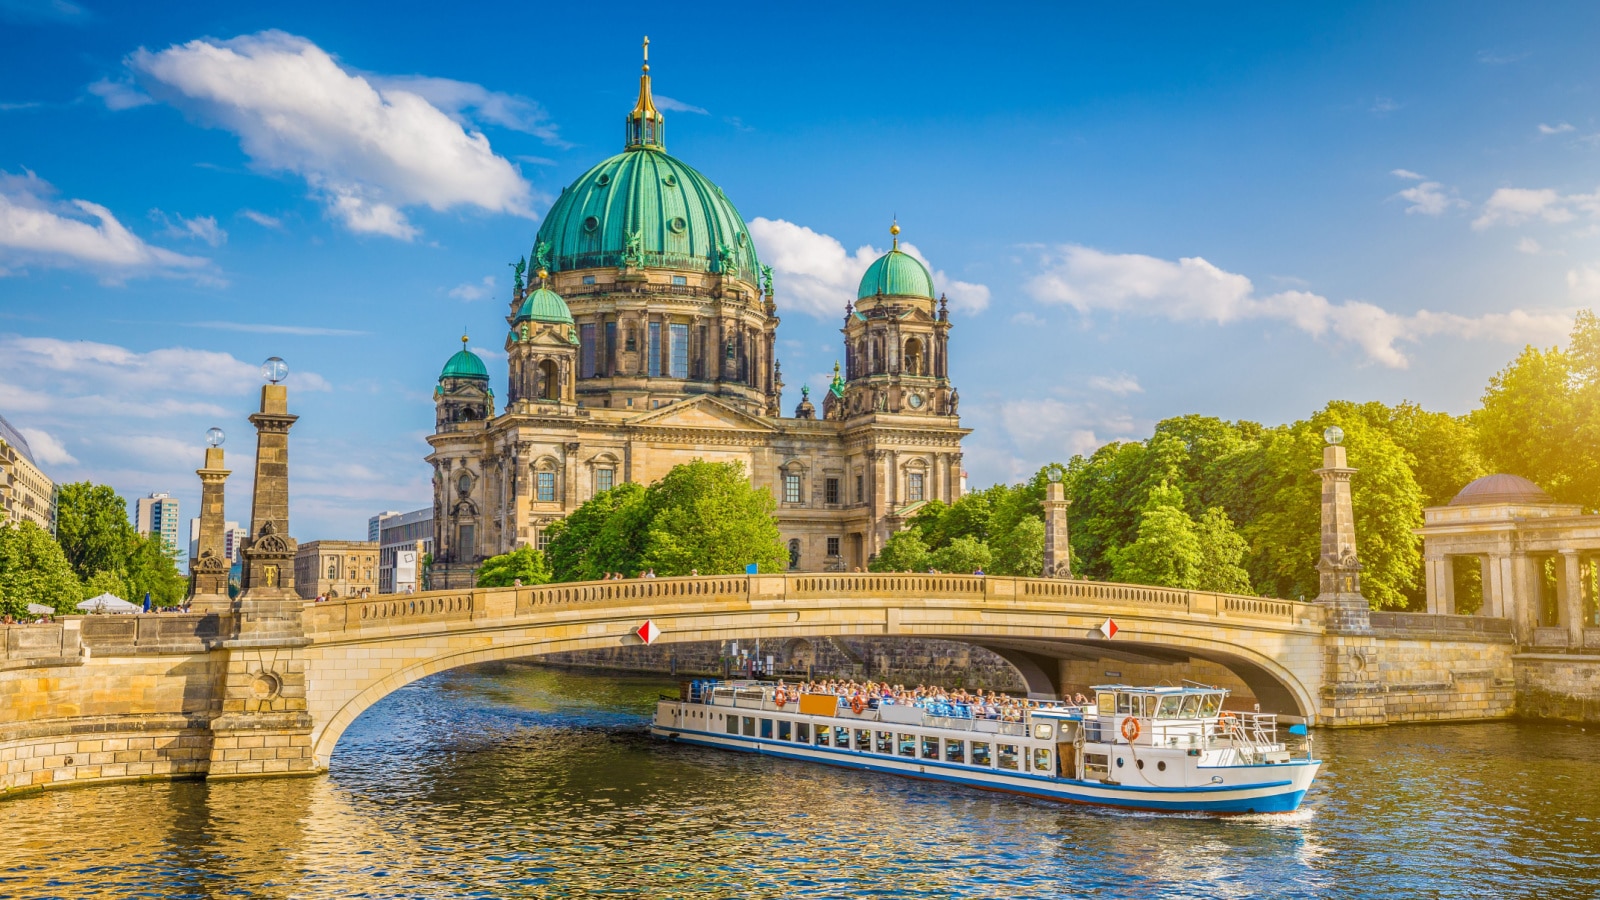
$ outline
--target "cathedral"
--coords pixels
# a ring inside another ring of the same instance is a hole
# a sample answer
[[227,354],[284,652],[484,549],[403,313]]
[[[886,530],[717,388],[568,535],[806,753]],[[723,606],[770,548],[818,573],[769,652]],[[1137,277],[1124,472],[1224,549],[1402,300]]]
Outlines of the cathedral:
[[856,298],[841,297],[843,360],[817,409],[805,387],[791,418],[783,415],[781,369],[775,354],[778,304],[770,267],[762,266],[743,219],[719,187],[665,150],[663,115],[654,107],[647,59],[636,105],[626,118],[625,150],[588,170],[558,196],[536,235],[530,271],[519,262],[507,322],[508,385],[499,409],[486,365],[466,344],[445,364],[436,386],[436,431],[429,438],[434,497],[434,588],[468,587],[480,561],[527,544],[544,548],[548,527],[588,500],[622,482],[652,483],[676,465],[697,459],[741,462],[755,486],[770,490],[791,571],[864,570],[871,556],[928,500],[954,501],[962,491],[959,397],[949,378],[949,313],[925,265],[894,246],[863,275]]

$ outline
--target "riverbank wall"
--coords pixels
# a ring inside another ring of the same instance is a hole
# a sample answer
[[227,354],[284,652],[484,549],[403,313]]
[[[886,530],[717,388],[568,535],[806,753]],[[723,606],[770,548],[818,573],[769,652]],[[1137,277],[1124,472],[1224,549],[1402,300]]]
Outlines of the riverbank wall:
[[1531,718],[1590,723],[1600,722],[1600,655],[1553,652],[1518,653],[1515,658],[1517,705],[1519,715]]

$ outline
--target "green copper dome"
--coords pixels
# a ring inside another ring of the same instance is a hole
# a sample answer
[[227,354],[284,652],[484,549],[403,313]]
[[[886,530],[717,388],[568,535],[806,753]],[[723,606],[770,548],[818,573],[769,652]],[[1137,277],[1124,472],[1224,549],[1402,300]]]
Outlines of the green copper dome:
[[463,349],[454,354],[449,360],[441,372],[440,377],[441,381],[447,378],[457,378],[481,380],[487,382],[489,377],[485,364],[480,357],[466,348],[467,338],[462,337]]
[[599,163],[566,188],[553,205],[538,233],[534,259],[554,271],[633,265],[729,274],[756,285],[760,265],[745,222],[722,190],[690,166],[651,145],[641,145]]
[[858,299],[865,299],[879,294],[923,297],[931,299],[935,297],[931,275],[926,267],[915,258],[897,249],[893,249],[870,265],[861,280],[858,291]]
[[519,322],[529,320],[540,322],[558,324],[574,324],[573,317],[565,301],[555,292],[541,286],[526,297],[517,314],[515,321]]

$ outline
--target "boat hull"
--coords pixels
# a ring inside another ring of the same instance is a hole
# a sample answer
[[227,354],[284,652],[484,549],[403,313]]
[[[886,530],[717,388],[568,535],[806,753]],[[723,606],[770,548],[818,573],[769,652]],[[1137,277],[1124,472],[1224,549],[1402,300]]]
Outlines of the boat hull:
[[1292,812],[1299,807],[1321,764],[1316,760],[1296,760],[1278,764],[1229,768],[1230,776],[1246,769],[1256,777],[1248,783],[1193,787],[1148,787],[1054,778],[1037,775],[986,770],[928,760],[894,757],[853,750],[725,734],[651,724],[652,735],[681,743],[804,761],[1058,801],[1142,811],[1226,815]]

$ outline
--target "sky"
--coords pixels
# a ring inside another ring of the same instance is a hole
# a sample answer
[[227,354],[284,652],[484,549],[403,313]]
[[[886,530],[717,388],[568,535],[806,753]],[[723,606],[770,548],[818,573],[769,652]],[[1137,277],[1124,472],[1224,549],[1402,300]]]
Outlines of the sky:
[[747,220],[761,259],[776,269],[780,354],[793,410],[802,381],[821,387],[839,356],[843,309],[897,217],[904,245],[928,262],[953,311],[951,375],[960,390],[969,486],[1014,480],[1110,441],[1145,438],[1162,417],[1192,413],[1275,424],[1303,418],[1333,399],[1402,401],[1464,414],[1523,345],[1554,346],[1600,294],[1600,10],[1591,4],[1152,4],[696,6],[609,4],[603,17],[584,4],[148,3],[0,0],[0,413],[27,436],[38,462],[55,480],[108,482],[129,498],[169,491],[193,514],[206,428],[228,432],[229,518],[247,522],[259,362],[275,354],[290,364],[292,533],[300,540],[364,538],[370,514],[428,506],[430,395],[440,368],[468,333],[505,396],[503,335],[512,261],[528,253],[549,202],[591,165],[621,150],[645,34],[670,151],[717,182]]

